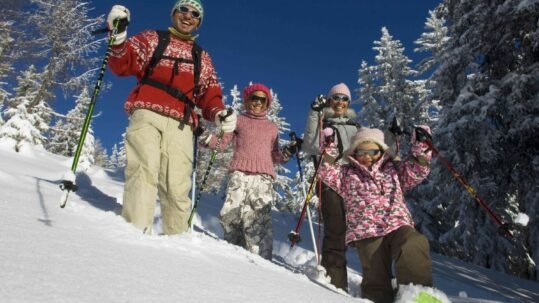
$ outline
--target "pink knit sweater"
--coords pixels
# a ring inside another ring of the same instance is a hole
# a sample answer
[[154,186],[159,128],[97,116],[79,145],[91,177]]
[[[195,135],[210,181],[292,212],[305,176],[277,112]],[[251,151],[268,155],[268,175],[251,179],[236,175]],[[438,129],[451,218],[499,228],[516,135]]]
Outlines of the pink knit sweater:
[[[234,153],[229,167],[229,171],[241,171],[246,173],[259,174],[267,174],[273,178],[277,177],[273,165],[285,163],[289,160],[279,149],[278,142],[278,129],[275,123],[271,122],[267,117],[266,113],[258,114],[249,112],[239,115],[237,122],[235,131],[232,133],[225,133],[221,142],[219,149],[224,150],[230,142],[233,142]],[[207,146],[213,150],[216,146],[217,140],[216,136],[213,136]]]

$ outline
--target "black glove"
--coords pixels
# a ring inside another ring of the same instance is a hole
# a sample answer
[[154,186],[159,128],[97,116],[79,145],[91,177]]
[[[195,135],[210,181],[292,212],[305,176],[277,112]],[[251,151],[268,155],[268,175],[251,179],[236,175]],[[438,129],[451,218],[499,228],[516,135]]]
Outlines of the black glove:
[[324,108],[328,106],[329,103],[327,99],[324,95],[320,94],[321,95],[318,95],[312,103],[311,106],[312,110],[319,112]]
[[415,139],[417,142],[421,142],[432,141],[432,137],[430,133],[429,134],[430,129],[424,127],[416,127],[414,131],[415,131]]
[[400,122],[397,118],[398,117],[394,117],[389,128],[389,131],[394,134],[392,135],[398,136],[403,134],[404,132],[404,130]]
[[290,158],[295,154],[297,153],[298,149],[296,144],[291,144],[287,146],[283,149],[283,155],[288,158]]

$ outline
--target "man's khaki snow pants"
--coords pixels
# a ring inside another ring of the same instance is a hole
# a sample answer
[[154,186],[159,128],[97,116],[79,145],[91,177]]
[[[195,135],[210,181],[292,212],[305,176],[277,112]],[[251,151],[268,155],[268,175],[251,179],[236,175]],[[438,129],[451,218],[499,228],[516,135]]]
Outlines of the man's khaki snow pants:
[[395,275],[397,279],[397,284],[407,284],[412,283],[416,285],[432,286],[432,264],[429,252],[429,247],[428,240],[413,228],[408,226],[403,226],[383,237],[369,238],[353,242],[353,245],[357,248],[363,272],[363,279],[361,285],[362,297],[373,301],[376,303],[392,303],[396,292],[392,287],[391,283],[392,275],[392,262],[394,259]]
[[189,125],[180,130],[178,121],[145,109],[138,109],[131,115],[126,135],[126,145],[127,165],[125,171],[125,186],[124,190],[122,216],[138,228],[148,231],[152,229],[157,194],[159,195],[163,229],[164,234],[169,235],[181,233],[187,230],[187,222],[191,207],[189,192],[191,188],[191,178],[193,155],[192,131]]

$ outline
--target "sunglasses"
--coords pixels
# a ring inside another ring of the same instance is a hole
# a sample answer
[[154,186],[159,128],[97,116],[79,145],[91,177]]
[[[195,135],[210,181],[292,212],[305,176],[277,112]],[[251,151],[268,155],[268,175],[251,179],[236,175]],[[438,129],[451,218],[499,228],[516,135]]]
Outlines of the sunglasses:
[[344,95],[333,95],[331,98],[332,100],[342,102],[349,102],[349,97]]
[[185,14],[190,12],[192,17],[196,19],[200,19],[201,16],[199,12],[195,10],[191,10],[186,6],[181,6],[177,9],[183,14]]
[[252,102],[256,102],[258,101],[262,103],[266,103],[267,98],[265,97],[258,96],[254,95],[252,95],[249,97],[249,101]]
[[355,150],[354,155],[360,157],[366,156],[367,155],[372,156],[376,156],[382,153],[382,151],[378,149],[372,149],[370,150]]

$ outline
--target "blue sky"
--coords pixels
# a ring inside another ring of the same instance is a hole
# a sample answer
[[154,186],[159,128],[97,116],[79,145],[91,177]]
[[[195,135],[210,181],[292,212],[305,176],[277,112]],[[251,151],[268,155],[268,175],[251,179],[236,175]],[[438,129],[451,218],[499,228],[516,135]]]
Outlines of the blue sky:
[[[309,105],[316,95],[327,92],[331,86],[342,81],[353,91],[358,88],[358,70],[362,60],[373,63],[376,52],[372,49],[374,40],[379,40],[381,36],[381,27],[386,26],[393,37],[401,41],[405,48],[405,54],[416,64],[424,54],[413,53],[414,42],[424,30],[424,23],[429,11],[437,6],[440,0],[379,0],[375,1],[357,0],[312,1],[298,0],[253,1],[249,0],[226,1],[207,0],[203,2],[205,14],[197,42],[210,53],[223,86],[223,92],[227,95],[235,83],[242,89],[249,81],[265,83],[277,93],[283,108],[282,114],[291,125],[292,130],[299,134],[303,132]],[[102,113],[93,122],[94,134],[102,140],[109,153],[113,144],[119,142],[127,124],[127,116],[123,110],[123,102],[136,83],[134,78],[118,77],[107,71],[104,80],[113,84],[112,89],[101,92],[94,111]],[[166,29],[170,24],[170,12],[174,1],[91,1],[92,16],[107,15],[113,4],[122,4],[131,10],[131,23],[128,29],[129,37],[145,29]]]

